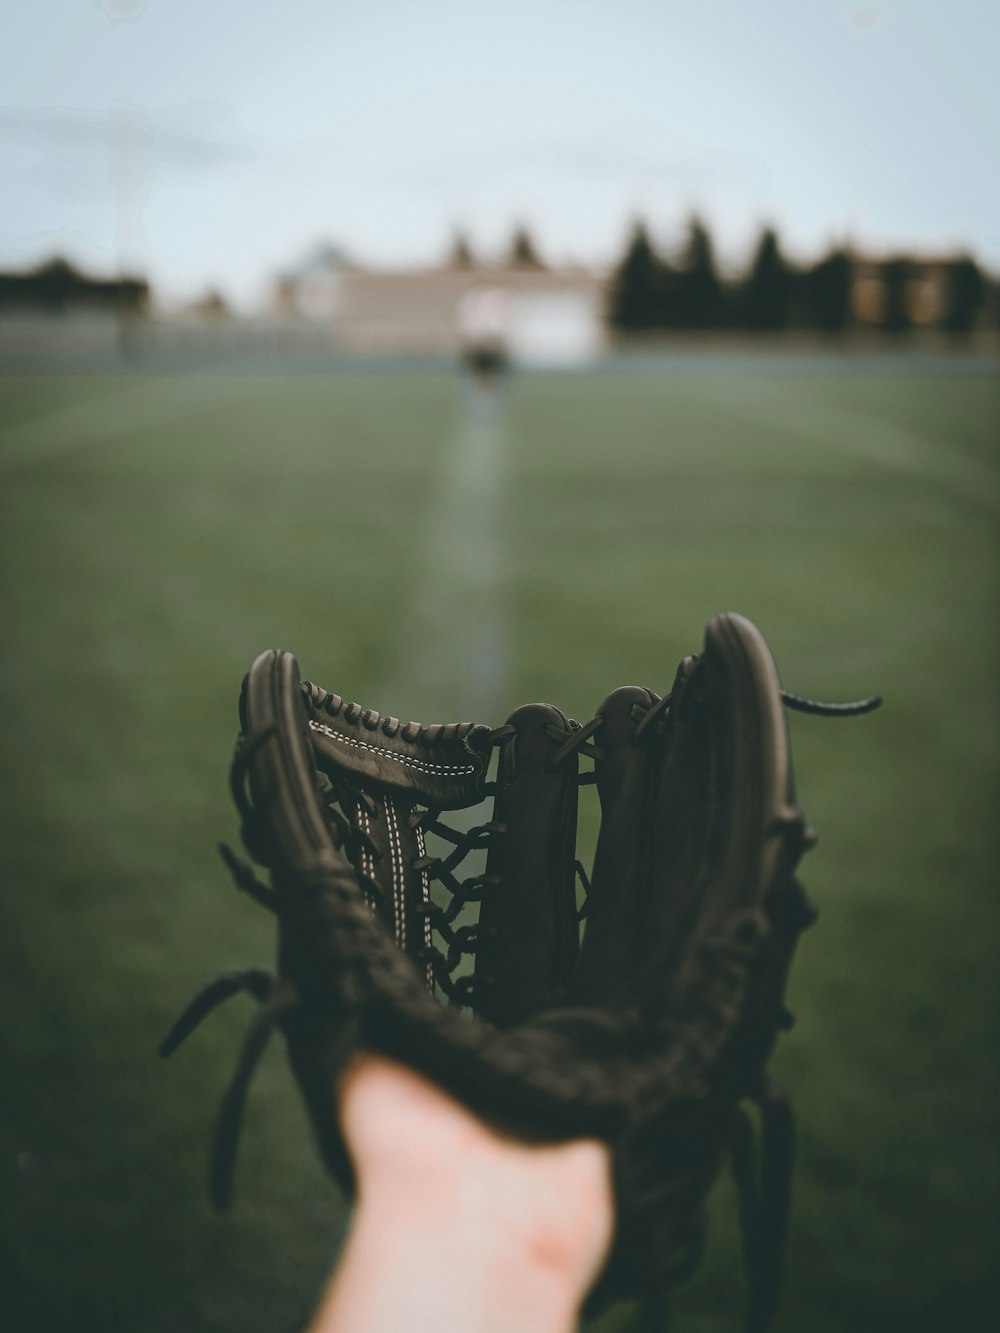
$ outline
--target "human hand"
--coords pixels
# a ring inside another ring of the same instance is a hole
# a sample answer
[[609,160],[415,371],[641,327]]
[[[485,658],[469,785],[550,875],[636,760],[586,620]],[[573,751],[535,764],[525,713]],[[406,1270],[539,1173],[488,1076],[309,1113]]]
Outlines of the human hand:
[[340,1084],[336,1103],[358,1180],[357,1207],[344,1255],[312,1327],[312,1333],[407,1333],[449,1327],[485,1333],[560,1333],[575,1326],[580,1306],[608,1251],[614,1223],[609,1148],[594,1139],[552,1145],[524,1143],[487,1124],[420,1074],[381,1056],[364,1053],[349,1069]]

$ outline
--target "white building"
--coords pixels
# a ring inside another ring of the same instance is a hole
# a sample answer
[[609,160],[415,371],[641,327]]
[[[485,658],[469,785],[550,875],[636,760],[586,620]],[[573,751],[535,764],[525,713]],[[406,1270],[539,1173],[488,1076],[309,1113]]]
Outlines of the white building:
[[506,310],[508,352],[520,364],[579,365],[598,357],[605,345],[606,282],[587,270],[473,266],[382,272],[352,269],[335,250],[322,262],[315,262],[282,279],[279,289],[281,307],[304,318],[329,322],[334,343],[341,351],[357,354],[456,355],[459,347],[459,307],[465,294],[477,289],[491,289],[504,294]]

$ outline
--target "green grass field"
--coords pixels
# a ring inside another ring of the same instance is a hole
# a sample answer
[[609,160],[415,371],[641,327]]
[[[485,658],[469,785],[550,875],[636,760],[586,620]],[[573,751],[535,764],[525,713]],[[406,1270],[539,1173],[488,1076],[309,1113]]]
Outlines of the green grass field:
[[[804,876],[823,915],[801,947],[789,997],[800,1021],[774,1059],[800,1110],[800,1165],[781,1330],[979,1333],[996,1315],[997,1173],[998,450],[1000,383],[969,365],[794,365],[764,358],[757,364],[617,366],[596,374],[522,376],[496,418],[475,417],[445,371],[33,373],[0,377],[3,574],[3,895],[0,901],[0,1328],[16,1333],[290,1333],[300,1326],[342,1234],[343,1207],[320,1173],[279,1043],[269,1052],[252,1093],[233,1214],[220,1220],[206,1205],[204,1166],[210,1128],[250,1010],[240,1001],[216,1015],[169,1065],[155,1059],[157,1039],[200,980],[228,967],[271,962],[272,923],[228,886],[214,844],[237,833],[225,783],[240,676],[261,647],[292,647],[307,674],[345,695],[424,722],[475,704],[497,722],[517,703],[538,696],[585,720],[611,686],[635,681],[664,691],[714,611],[741,609],[765,630],[788,688],[822,698],[884,693],[884,711],[857,721],[792,718],[800,799],[822,836]],[[742,1287],[731,1185],[717,1187],[708,1262],[674,1302],[677,1330],[736,1330]],[[602,1333],[632,1326],[625,1308],[601,1320]]]

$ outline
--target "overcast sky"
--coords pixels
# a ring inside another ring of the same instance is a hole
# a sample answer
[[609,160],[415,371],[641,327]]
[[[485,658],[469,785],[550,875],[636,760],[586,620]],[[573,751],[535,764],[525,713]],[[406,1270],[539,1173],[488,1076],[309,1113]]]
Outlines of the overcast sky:
[[294,265],[320,241],[335,241],[362,263],[393,265],[430,263],[442,256],[460,225],[484,258],[501,253],[517,221],[530,225],[545,258],[607,264],[618,256],[632,217],[642,214],[666,247],[676,243],[694,209],[708,218],[727,262],[741,262],[763,222],[778,224],[791,255],[804,259],[843,239],[878,251],[903,246],[931,253],[965,247],[1000,272],[1000,0],[443,0],[24,0],[7,12],[0,64],[0,267],[21,266],[61,252],[95,271],[116,272],[122,265],[148,273],[162,300],[185,301],[213,284],[246,307],[277,271]]

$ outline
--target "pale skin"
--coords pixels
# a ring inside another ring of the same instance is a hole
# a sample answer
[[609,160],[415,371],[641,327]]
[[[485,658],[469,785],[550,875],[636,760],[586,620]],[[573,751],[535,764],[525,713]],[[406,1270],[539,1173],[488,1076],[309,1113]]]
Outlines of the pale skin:
[[341,1082],[336,1098],[339,1119],[356,1168],[358,1194],[345,1248],[308,1333],[439,1333],[442,1328],[472,1333],[571,1333],[577,1327],[582,1304],[607,1255],[614,1226],[610,1150],[598,1140],[581,1140],[555,1145],[528,1144],[495,1130],[418,1073],[379,1055],[359,1056]]

